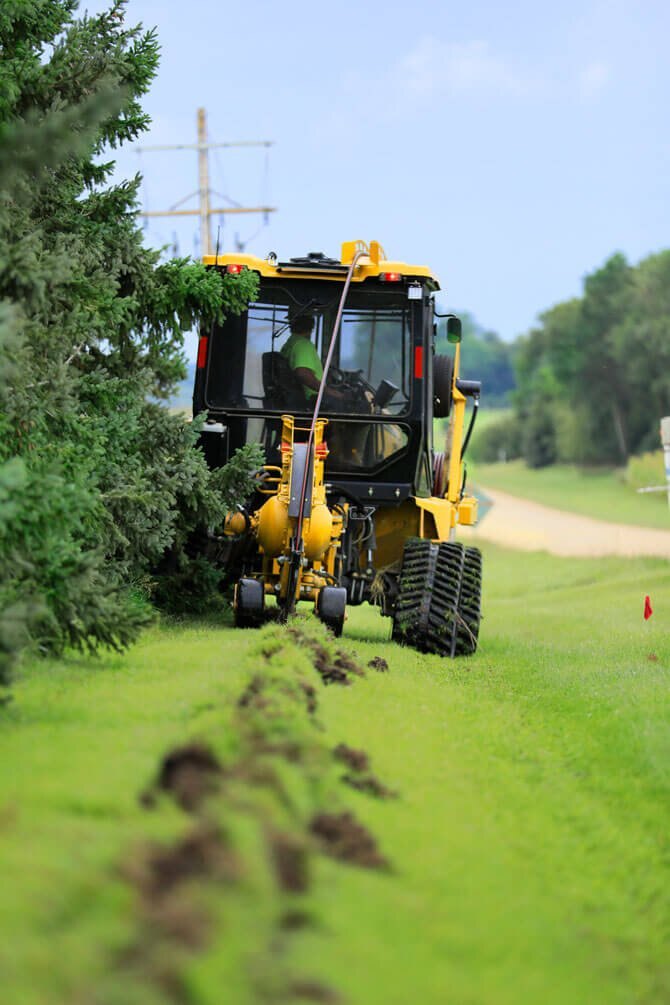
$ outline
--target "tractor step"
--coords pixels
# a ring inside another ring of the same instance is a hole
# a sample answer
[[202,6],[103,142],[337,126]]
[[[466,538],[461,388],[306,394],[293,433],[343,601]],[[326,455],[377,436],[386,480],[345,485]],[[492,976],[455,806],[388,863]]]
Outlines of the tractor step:
[[418,650],[452,658],[475,653],[477,646],[480,618],[482,559],[478,549],[451,542],[439,544],[419,539],[413,539],[406,542],[399,580],[399,593],[393,618],[393,640]]

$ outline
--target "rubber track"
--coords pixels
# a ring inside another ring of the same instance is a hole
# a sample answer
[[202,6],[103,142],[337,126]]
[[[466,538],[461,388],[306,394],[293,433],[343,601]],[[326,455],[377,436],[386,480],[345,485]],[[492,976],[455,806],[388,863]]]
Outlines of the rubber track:
[[395,641],[421,648],[420,642],[424,636],[430,612],[430,593],[429,588],[437,557],[437,548],[429,540],[413,539],[406,542],[399,580],[399,594],[394,615],[392,637]]
[[482,553],[477,549],[450,542],[439,544],[417,539],[406,542],[400,576],[399,593],[393,624],[393,639],[422,651],[450,657],[472,654],[476,651],[480,619]]

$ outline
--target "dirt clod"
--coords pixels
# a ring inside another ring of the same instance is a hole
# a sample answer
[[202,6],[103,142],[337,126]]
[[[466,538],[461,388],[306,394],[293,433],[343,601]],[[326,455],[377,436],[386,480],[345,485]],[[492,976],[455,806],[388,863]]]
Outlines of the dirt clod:
[[268,706],[268,700],[263,694],[265,686],[265,681],[261,675],[255,675],[238,700],[238,707],[245,709],[252,707],[260,711],[265,710]]
[[330,654],[326,648],[315,639],[309,637],[297,628],[290,628],[289,633],[300,645],[305,646],[311,650],[313,664],[324,684],[341,684],[345,686],[351,684],[351,676],[364,676],[365,672],[349,655],[339,648],[334,658]]
[[16,806],[17,805],[9,804],[0,807],[0,831],[7,829],[8,830],[14,826],[18,817],[18,810]]
[[213,752],[204,745],[194,743],[170,750],[163,758],[155,785],[141,796],[141,800],[145,806],[152,806],[154,791],[168,792],[182,808],[188,812],[193,812],[198,809],[204,798],[216,790],[218,778],[222,775],[222,766]]
[[658,662],[659,658],[657,654],[652,652],[648,654],[647,659],[652,662]]
[[184,896],[174,895],[160,898],[158,902],[145,905],[144,917],[146,922],[164,938],[171,942],[180,944],[192,951],[200,951],[206,947],[210,926],[210,920],[199,905],[193,904]]
[[341,742],[333,751],[334,757],[345,764],[349,770],[341,779],[347,785],[365,794],[378,798],[395,798],[397,794],[386,786],[371,773],[369,757],[365,751],[354,749]]
[[378,672],[388,672],[389,668],[388,663],[386,659],[380,656],[375,656],[367,663],[368,667]]
[[281,832],[273,832],[269,838],[269,844],[271,857],[278,883],[280,888],[288,892],[299,893],[305,892],[309,885],[308,855],[305,843],[293,835]]
[[342,778],[343,782],[353,788],[367,795],[381,799],[396,798],[398,794],[385,785],[374,775],[370,773],[365,774],[345,774]]
[[336,684],[349,685],[351,682],[350,678],[352,675],[363,676],[363,671],[343,650],[338,650],[334,660],[325,648],[316,643],[312,647],[314,666],[325,684]]
[[333,750],[333,754],[336,759],[342,761],[352,770],[358,772],[366,771],[369,767],[369,757],[365,751],[354,749],[343,743],[339,743]]
[[310,684],[303,681],[300,686],[305,695],[308,714],[313,715],[316,713],[318,703],[316,689]]
[[338,1005],[343,999],[335,990],[315,981],[302,981],[291,984],[290,991],[294,998],[321,1003],[324,1005]]
[[292,909],[284,912],[281,916],[279,922],[280,928],[285,931],[296,931],[308,928],[314,925],[314,919],[312,915],[306,911],[298,909]]
[[128,872],[138,888],[145,903],[155,905],[181,884],[192,879],[203,878],[233,881],[239,876],[239,868],[234,855],[228,847],[224,836],[219,828],[208,826],[198,826],[179,841],[170,846],[150,845],[142,863],[129,867]]
[[388,867],[388,861],[381,853],[373,836],[349,811],[339,814],[320,813],[311,820],[310,829],[318,840],[324,853],[340,861],[366,868],[382,869]]

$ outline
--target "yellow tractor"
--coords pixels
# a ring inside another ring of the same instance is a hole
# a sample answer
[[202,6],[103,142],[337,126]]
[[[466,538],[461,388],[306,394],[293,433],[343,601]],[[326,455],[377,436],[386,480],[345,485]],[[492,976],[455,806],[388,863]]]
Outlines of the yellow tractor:
[[[284,621],[301,601],[311,602],[318,617],[338,636],[343,630],[347,606],[370,602],[391,618],[393,639],[424,651],[452,657],[475,652],[480,622],[481,552],[455,540],[458,525],[473,525],[477,518],[477,499],[466,492],[463,459],[478,410],[480,383],[459,378],[461,320],[435,312],[436,279],[428,268],[389,260],[378,242],[345,242],[339,260],[315,253],[283,262],[236,253],[205,257],[205,265],[233,276],[252,269],[259,277],[258,297],[244,312],[201,334],[194,390],[194,414],[208,412],[200,440],[210,467],[222,466],[244,443],[261,443],[266,460],[253,495],[239,511],[229,514],[222,534],[208,536],[207,551],[234,585],[234,619],[241,628],[260,625],[272,607]],[[454,355],[435,355],[436,317],[446,317],[447,340],[454,344]],[[433,450],[433,419],[448,417],[445,451]],[[465,421],[468,399],[473,403],[467,434]]]

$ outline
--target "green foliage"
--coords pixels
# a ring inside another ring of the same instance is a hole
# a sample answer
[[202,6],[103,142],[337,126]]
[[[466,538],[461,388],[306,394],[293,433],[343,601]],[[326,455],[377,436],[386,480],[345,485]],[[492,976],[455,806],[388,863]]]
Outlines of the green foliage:
[[[473,461],[487,463],[501,461],[510,461],[520,457],[522,450],[522,426],[517,416],[509,410],[504,414],[496,416],[495,420],[486,424],[480,431],[476,425],[471,446],[469,448],[469,455]],[[477,424],[481,421],[478,417]]]
[[625,483],[632,488],[636,489],[656,486],[660,487],[666,485],[664,454],[662,450],[649,452],[630,458],[624,476]]
[[529,467],[534,468],[540,468],[553,464],[557,458],[556,430],[551,412],[544,408],[540,399],[536,397],[522,424],[522,453]]
[[248,444],[237,450],[227,465],[212,472],[211,479],[211,484],[217,495],[224,513],[234,508],[240,501],[248,498],[257,486],[255,479],[259,469],[265,462],[263,450],[259,444]]
[[[624,464],[632,454],[655,448],[658,442],[658,423],[660,416],[670,413],[670,340],[667,335],[670,318],[670,250],[651,256],[632,268],[621,253],[610,257],[601,268],[585,278],[583,296],[557,305],[540,316],[540,326],[519,342],[516,363],[519,390],[514,399],[519,418],[541,428],[541,437],[545,445],[553,427],[556,447],[546,453],[564,461],[591,464]],[[529,434],[528,445],[531,452],[537,437]],[[541,422],[539,412],[546,413]]]
[[205,325],[243,307],[254,292],[253,276],[226,279],[184,259],[160,264],[158,252],[144,248],[136,217],[139,177],[112,186],[108,150],[141,134],[149,121],[139,102],[157,71],[158,47],[154,33],[124,25],[125,3],[114,1],[103,14],[78,18],[73,0],[17,0],[0,11],[0,350],[0,674],[5,677],[14,654],[32,637],[43,649],[126,645],[150,615],[132,585],[150,589],[150,572],[167,548],[180,549],[196,524],[220,521],[224,501],[195,444],[197,429],[149,400],[167,396],[184,373],[183,332],[199,321]]
[[[252,494],[256,486],[255,477],[265,460],[262,448],[259,444],[247,444],[236,451],[228,464],[209,473],[207,483],[178,500],[177,519],[171,534],[172,539],[153,575],[153,595],[160,607],[171,614],[198,613],[221,608],[222,573],[206,558],[208,547],[208,530],[220,528],[226,513]],[[192,424],[194,434],[200,429],[205,417],[203,412]],[[193,452],[190,457],[198,457],[200,473],[200,458]],[[185,428],[182,422],[177,422],[181,429]]]

